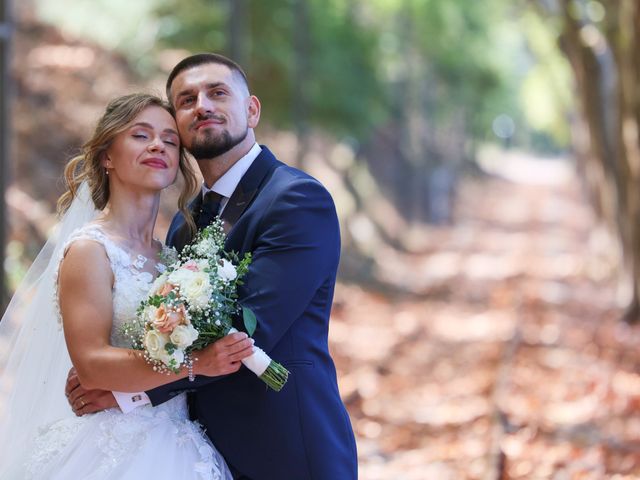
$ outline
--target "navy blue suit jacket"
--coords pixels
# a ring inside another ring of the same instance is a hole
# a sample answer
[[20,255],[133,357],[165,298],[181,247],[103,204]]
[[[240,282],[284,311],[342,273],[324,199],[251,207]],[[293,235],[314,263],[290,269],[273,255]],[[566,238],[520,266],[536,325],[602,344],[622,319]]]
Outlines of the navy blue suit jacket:
[[[332,197],[317,180],[280,162],[263,145],[261,154],[255,159],[226,206],[223,215],[228,231],[226,249],[241,253],[252,252],[253,259],[240,291],[240,301],[257,315],[258,325],[254,335],[256,344],[291,371],[288,382],[280,392],[271,391],[251,372],[243,367],[235,374],[217,378],[199,377],[193,382],[182,380],[147,392],[154,404],[160,404],[179,392],[190,391],[190,415],[201,423],[238,478],[257,480],[357,480],[356,446],[349,418],[338,391],[335,367],[328,350],[329,319],[340,252],[340,232]],[[190,240],[183,217],[177,214],[170,227],[166,243],[181,248]],[[196,213],[201,200],[199,195],[191,206]]]

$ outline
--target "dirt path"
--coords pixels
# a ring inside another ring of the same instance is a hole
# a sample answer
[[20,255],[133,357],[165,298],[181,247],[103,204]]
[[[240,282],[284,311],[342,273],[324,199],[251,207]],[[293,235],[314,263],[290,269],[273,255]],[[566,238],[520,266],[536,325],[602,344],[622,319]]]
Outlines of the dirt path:
[[600,244],[595,222],[572,174],[557,175],[557,166],[535,164],[516,170],[532,172],[517,182],[495,177],[465,182],[461,189],[456,226],[431,230],[424,255],[384,255],[379,268],[393,270],[395,276],[419,294],[391,297],[342,283],[337,290],[331,330],[331,348],[338,365],[341,389],[357,434],[361,480],[556,479],[640,479],[640,388],[639,361],[640,329],[619,324],[607,245]]

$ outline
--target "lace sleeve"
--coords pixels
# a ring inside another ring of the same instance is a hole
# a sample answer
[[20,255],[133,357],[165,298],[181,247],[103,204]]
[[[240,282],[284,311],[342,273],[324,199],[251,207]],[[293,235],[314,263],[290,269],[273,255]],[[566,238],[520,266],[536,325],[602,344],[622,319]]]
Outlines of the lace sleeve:
[[94,224],[90,224],[78,229],[71,234],[60,250],[53,273],[53,281],[54,285],[53,292],[53,302],[58,323],[61,327],[62,321],[59,300],[59,286],[58,282],[60,266],[68,250],[73,243],[80,240],[89,240],[94,241],[102,245],[109,259],[112,270],[114,269],[114,264],[123,263],[122,252],[115,248],[107,236],[101,231],[99,227]]

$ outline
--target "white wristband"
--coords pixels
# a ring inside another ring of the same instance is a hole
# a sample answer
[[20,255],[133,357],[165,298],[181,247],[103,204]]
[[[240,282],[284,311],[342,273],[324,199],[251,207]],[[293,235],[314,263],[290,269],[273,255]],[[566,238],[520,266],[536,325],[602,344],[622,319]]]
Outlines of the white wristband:
[[[268,367],[271,362],[271,359],[261,348],[254,346],[254,353],[250,356],[243,359],[242,358],[242,362],[245,366],[259,377],[263,374]],[[229,333],[234,333],[238,331],[238,330],[232,327],[229,331]]]

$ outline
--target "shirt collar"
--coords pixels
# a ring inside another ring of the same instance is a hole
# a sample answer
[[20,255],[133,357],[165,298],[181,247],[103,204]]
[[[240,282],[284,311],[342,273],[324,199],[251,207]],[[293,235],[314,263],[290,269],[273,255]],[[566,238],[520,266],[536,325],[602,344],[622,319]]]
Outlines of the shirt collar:
[[210,191],[213,191],[227,198],[230,198],[244,175],[253,162],[261,152],[261,148],[256,142],[248,153],[239,159],[222,177],[217,180],[211,188],[208,188],[203,182],[202,189],[202,194],[203,196]]

